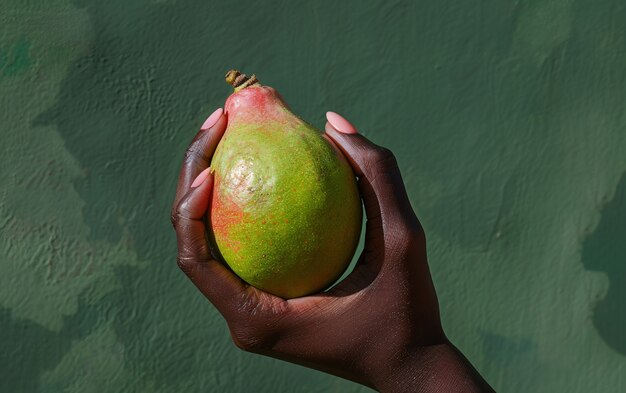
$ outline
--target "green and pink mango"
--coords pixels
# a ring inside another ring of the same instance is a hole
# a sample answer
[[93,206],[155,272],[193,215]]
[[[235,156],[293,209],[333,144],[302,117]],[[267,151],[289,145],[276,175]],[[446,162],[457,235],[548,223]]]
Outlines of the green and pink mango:
[[211,162],[215,179],[209,214],[210,231],[209,236],[216,254],[242,279],[253,286],[284,298],[299,297],[323,290],[335,281],[346,269],[354,253],[360,235],[362,220],[362,209],[354,173],[340,150],[320,132],[291,112],[274,88],[259,85],[256,79],[229,73],[228,81],[237,87],[225,104],[228,126]]

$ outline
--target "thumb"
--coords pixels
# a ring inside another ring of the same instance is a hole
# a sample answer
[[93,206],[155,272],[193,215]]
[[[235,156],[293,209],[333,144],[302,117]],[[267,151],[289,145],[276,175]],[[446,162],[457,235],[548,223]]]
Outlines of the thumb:
[[327,112],[326,133],[336,144],[345,155],[359,179],[359,184],[364,202],[368,222],[373,221],[370,227],[379,229],[384,237],[388,239],[389,232],[396,233],[400,230],[405,230],[411,233],[422,232],[422,228],[411,206],[396,159],[392,152],[388,149],[375,144],[357,132],[356,128],[344,118],[333,112]]

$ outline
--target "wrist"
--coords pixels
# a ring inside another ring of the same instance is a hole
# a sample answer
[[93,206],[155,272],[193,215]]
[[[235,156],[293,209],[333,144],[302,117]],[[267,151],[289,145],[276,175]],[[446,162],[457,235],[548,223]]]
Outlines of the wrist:
[[449,341],[433,345],[409,347],[398,351],[384,364],[380,364],[375,372],[371,372],[370,385],[380,392],[421,392],[425,393],[434,392],[438,393],[447,392],[494,392],[458,349],[453,346]]

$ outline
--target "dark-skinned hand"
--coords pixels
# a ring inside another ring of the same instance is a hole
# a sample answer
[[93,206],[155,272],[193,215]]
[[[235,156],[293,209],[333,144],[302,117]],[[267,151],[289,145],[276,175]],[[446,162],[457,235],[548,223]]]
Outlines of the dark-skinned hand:
[[171,216],[178,242],[178,265],[200,291],[217,309],[227,321],[234,344],[242,350],[272,357],[326,372],[386,392],[483,392],[492,390],[460,352],[448,341],[441,327],[438,302],[428,266],[424,231],[412,208],[394,155],[387,149],[374,144],[358,133],[350,123],[339,115],[329,112],[324,137],[341,150],[354,170],[366,213],[365,246],[353,271],[341,282],[326,292],[287,300],[262,291],[244,282],[221,262],[213,258],[207,238],[207,216],[213,184],[213,176],[208,169],[213,154],[227,126],[227,116],[219,109],[208,120],[193,140],[184,157]]

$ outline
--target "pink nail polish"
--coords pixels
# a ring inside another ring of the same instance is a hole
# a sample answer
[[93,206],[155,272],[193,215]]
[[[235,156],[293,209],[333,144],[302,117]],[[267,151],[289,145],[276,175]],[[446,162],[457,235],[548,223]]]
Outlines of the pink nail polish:
[[200,173],[193,182],[191,186],[191,188],[195,188],[201,185],[207,178],[210,172],[210,168],[211,167],[207,168]]
[[219,108],[213,112],[205,121],[201,127],[200,129],[202,130],[206,130],[210,128],[215,125],[218,120],[222,115],[223,113],[223,108]]
[[326,117],[329,123],[338,131],[347,134],[356,134],[357,132],[356,128],[348,121],[340,115],[334,112],[326,112]]

